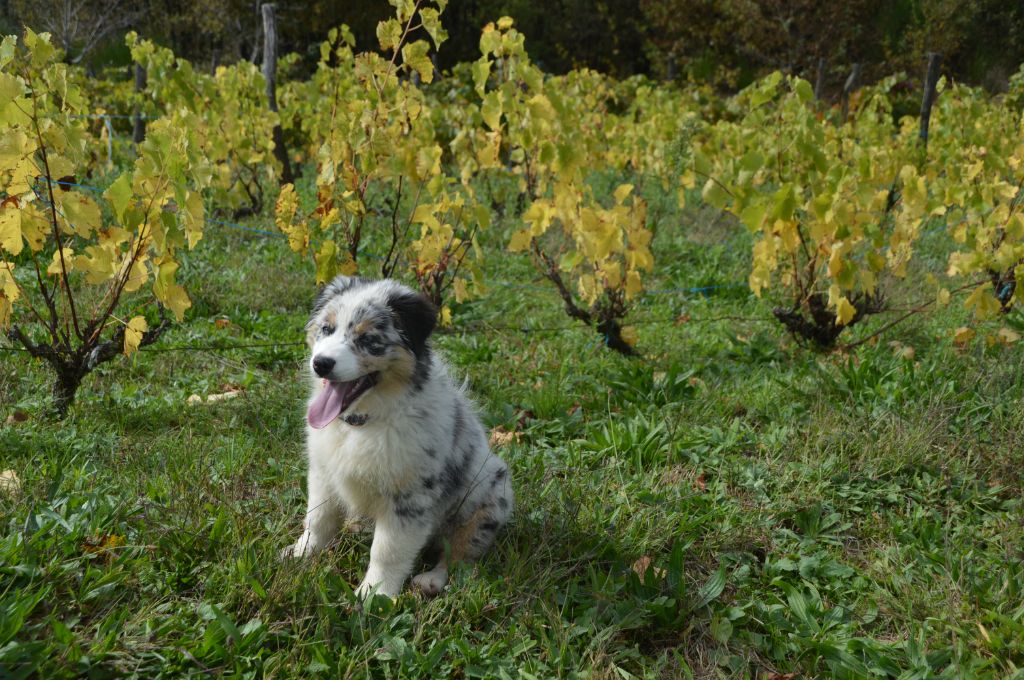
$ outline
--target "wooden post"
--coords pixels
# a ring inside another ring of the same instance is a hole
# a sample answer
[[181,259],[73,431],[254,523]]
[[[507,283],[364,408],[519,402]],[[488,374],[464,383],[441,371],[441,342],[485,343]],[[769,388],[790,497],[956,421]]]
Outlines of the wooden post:
[[[264,37],[262,72],[266,83],[266,94],[270,111],[279,112],[276,100],[276,75],[277,43],[275,9],[275,5],[271,3],[265,3],[261,7]],[[280,182],[282,185],[294,181],[280,123],[273,128],[274,155],[282,165]]]
[[930,52],[928,56],[928,62],[924,84],[924,90],[920,113],[920,129],[919,136],[923,145],[927,146],[931,111],[936,95],[936,88],[939,77],[940,66],[942,57],[940,53]]
[[823,57],[818,60],[816,78],[814,88],[814,97],[816,101],[820,101],[823,99],[825,83],[827,60]]
[[849,100],[851,95],[857,88],[861,67],[861,63],[856,63],[852,65],[851,72],[844,85],[842,96],[842,123],[845,124],[847,120],[849,107]]
[[[145,122],[142,115],[141,103],[137,103],[134,108],[133,121],[133,142],[137,145],[141,143],[145,137]],[[137,97],[141,97],[146,87],[147,75],[145,68],[137,62],[134,66],[134,89]]]

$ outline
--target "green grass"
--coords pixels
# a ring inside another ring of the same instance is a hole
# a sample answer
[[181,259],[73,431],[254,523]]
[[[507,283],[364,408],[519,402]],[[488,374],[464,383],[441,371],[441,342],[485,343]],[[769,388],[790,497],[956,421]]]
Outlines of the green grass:
[[[457,330],[437,335],[434,342],[468,380],[488,424],[522,432],[521,440],[499,450],[512,466],[518,503],[514,520],[482,563],[456,568],[449,591],[429,602],[407,593],[394,603],[361,610],[351,594],[368,560],[369,535],[344,535],[336,549],[304,564],[281,564],[275,556],[299,531],[304,505],[303,350],[295,343],[215,352],[178,347],[299,342],[312,290],[308,274],[282,243],[213,226],[182,272],[195,304],[189,318],[149,351],[104,366],[88,378],[69,417],[58,425],[37,417],[46,403],[48,375],[23,355],[0,354],[0,419],[21,410],[33,417],[0,428],[0,468],[16,471],[22,492],[0,494],[0,677],[240,675],[247,677],[595,678],[758,677],[792,673],[805,677],[1024,677],[1024,515],[1024,356],[1017,348],[953,347],[947,330],[960,323],[958,307],[908,323],[850,356],[820,356],[794,346],[768,317],[769,306],[740,288],[650,295],[634,313],[644,359],[628,360],[601,348],[595,335],[564,318],[556,296],[523,260],[501,255],[489,261],[490,294],[456,309]],[[702,210],[662,225],[656,243],[660,276],[649,287],[663,291],[744,281],[749,242]],[[185,405],[189,395],[222,392],[226,384],[245,387],[242,397],[212,405]],[[942,266],[941,246],[925,244],[924,265]],[[894,355],[891,339],[915,348],[913,361]]]

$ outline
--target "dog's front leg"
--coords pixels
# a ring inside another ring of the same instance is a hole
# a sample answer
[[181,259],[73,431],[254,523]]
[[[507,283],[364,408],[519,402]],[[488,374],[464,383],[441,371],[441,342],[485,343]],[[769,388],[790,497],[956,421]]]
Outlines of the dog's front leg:
[[294,557],[308,556],[320,551],[328,545],[338,532],[341,519],[341,511],[325,479],[311,466],[307,481],[308,492],[307,509],[302,537],[289,549]]
[[394,598],[400,593],[405,581],[412,572],[415,560],[431,536],[433,527],[429,526],[422,518],[412,519],[398,515],[392,510],[377,520],[370,552],[370,562],[366,575],[356,591],[358,597],[365,599],[375,592]]

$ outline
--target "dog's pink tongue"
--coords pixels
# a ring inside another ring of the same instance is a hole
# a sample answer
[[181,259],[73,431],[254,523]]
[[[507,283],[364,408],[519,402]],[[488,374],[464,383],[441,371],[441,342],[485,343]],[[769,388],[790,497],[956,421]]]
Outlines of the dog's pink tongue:
[[343,407],[344,399],[349,383],[339,383],[327,382],[321,390],[308,405],[307,420],[310,426],[316,429],[323,428],[340,415]]

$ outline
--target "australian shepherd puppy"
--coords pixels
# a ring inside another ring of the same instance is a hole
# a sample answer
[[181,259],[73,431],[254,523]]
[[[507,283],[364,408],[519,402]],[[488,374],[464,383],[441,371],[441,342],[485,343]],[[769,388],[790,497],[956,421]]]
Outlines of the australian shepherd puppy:
[[435,567],[412,578],[414,586],[429,596],[441,592],[448,580],[448,559],[473,560],[485,553],[512,512],[513,496],[507,464],[490,451],[487,434],[464,391],[453,383],[445,362],[427,343],[436,323],[436,310],[425,297],[396,282],[339,276],[322,289],[315,301],[307,331],[313,387],[307,410],[308,502],[303,534],[285,553],[301,558],[326,548],[345,521],[372,520],[374,530],[368,569],[356,593],[363,598],[375,592],[395,598],[412,572],[422,550],[430,549],[438,560]]

